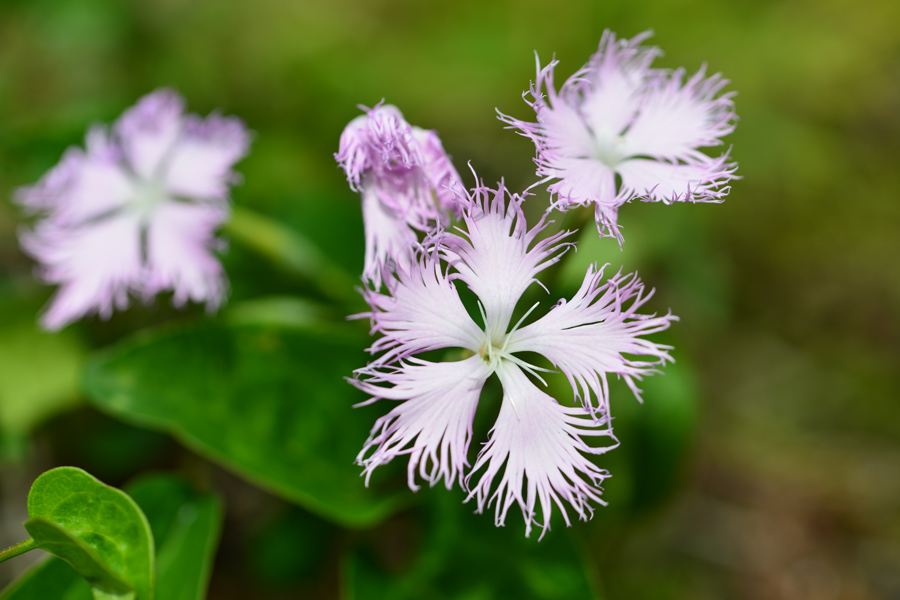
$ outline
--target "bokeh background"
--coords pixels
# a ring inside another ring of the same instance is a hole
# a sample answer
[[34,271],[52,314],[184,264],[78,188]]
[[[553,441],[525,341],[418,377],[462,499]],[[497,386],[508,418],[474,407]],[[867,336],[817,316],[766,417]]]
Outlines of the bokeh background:
[[[251,154],[238,167],[245,179],[233,192],[233,201],[307,236],[352,274],[362,269],[359,205],[332,158],[345,123],[383,98],[401,108],[410,123],[437,130],[464,177],[468,160],[489,183],[503,178],[515,190],[533,183],[533,145],[497,122],[494,110],[530,119],[521,95],[534,75],[534,55],[559,58],[559,82],[584,63],[606,27],[627,38],[650,28],[665,54],[655,66],[696,70],[702,63],[731,80],[740,122],[727,141],[743,176],[723,205],[628,205],[620,211],[626,241],[623,253],[587,228],[579,251],[562,272],[559,286],[572,288],[587,262],[598,260],[637,269],[657,292],[652,307],[682,317],[670,334],[678,364],[647,382],[644,406],[618,388],[612,402],[622,446],[604,459],[613,473],[605,488],[610,505],[568,531],[557,518],[539,552],[575,553],[568,566],[586,574],[594,596],[612,599],[870,600],[900,598],[900,34],[900,4],[893,0],[763,0],[751,3],[707,0],[539,1],[285,0],[3,0],[0,14],[0,547],[21,540],[27,487],[38,473],[57,464],[77,464],[116,486],[149,469],[191,472],[204,462],[165,435],[127,426],[84,405],[79,371],[90,354],[150,325],[184,317],[162,301],[117,315],[109,323],[91,319],[55,335],[39,333],[34,319],[52,290],[34,281],[32,261],[19,251],[15,234],[24,217],[10,199],[15,187],[35,182],[93,122],[111,122],[140,96],[163,85],[180,90],[194,112],[220,111],[242,117],[256,134]],[[338,527],[217,469],[212,476],[225,498],[228,515],[208,598],[514,597],[494,593],[495,562],[481,559],[450,575],[412,574],[443,522],[491,528],[491,516],[473,516],[460,491],[419,491],[413,507],[373,529],[354,531]],[[233,241],[224,258],[232,283],[232,304],[264,295],[311,295],[310,286]],[[569,571],[543,573],[541,560],[519,570],[533,597],[573,598]],[[527,544],[517,514],[491,538],[497,565],[512,547]],[[365,549],[356,570],[381,574],[353,587],[344,555],[350,539]],[[0,584],[7,583],[26,562],[3,564]]]

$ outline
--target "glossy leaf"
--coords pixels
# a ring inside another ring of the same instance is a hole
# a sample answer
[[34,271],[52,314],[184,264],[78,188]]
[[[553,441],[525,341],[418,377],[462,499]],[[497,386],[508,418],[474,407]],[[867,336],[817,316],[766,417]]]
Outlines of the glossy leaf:
[[219,325],[163,334],[126,343],[94,361],[87,370],[86,389],[95,406],[136,425],[168,431],[188,447],[237,472],[249,480],[328,519],[349,526],[366,526],[381,520],[395,510],[402,495],[388,495],[365,488],[353,460],[365,440],[379,410],[351,408],[365,398],[341,379],[365,363],[365,339],[339,337],[334,334],[245,325]]
[[136,504],[123,492],[105,485],[84,471],[71,467],[61,467],[44,473],[34,483],[28,497],[29,520],[25,524],[25,528],[40,548],[66,561],[90,584],[95,598],[120,598],[124,600],[152,600],[154,563],[153,540],[147,520]]
[[175,477],[164,475],[153,475],[144,477],[126,487],[127,491],[143,510],[150,524],[156,544],[156,563],[157,569],[156,592],[158,598],[169,600],[204,600],[220,534],[223,515],[222,502],[214,494],[199,494],[193,491],[187,483]]
[[[155,540],[157,573],[156,597],[171,600],[203,600],[206,596],[206,590],[221,528],[222,508],[220,500],[212,494],[197,494],[184,482],[178,478],[164,475],[154,475],[141,478],[125,488],[146,515]],[[50,558],[25,573],[0,596],[0,600],[92,600],[91,587],[82,576],[65,562],[55,557]]]
[[50,557],[24,573],[0,595],[0,600],[92,600],[91,587],[81,575],[65,562],[55,557]]

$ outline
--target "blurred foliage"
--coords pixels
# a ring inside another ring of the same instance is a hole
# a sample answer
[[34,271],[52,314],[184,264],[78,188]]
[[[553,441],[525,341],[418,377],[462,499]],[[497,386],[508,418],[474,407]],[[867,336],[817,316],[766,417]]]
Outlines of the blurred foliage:
[[[81,144],[87,123],[112,121],[138,97],[162,85],[179,89],[193,111],[237,114],[256,132],[251,154],[238,167],[245,179],[234,191],[234,202],[305,238],[328,260],[353,275],[361,270],[363,236],[357,201],[332,159],[342,129],[364,103],[393,102],[415,125],[436,129],[468,182],[467,160],[488,183],[504,178],[514,190],[534,182],[532,143],[499,126],[492,109],[530,119],[520,95],[534,75],[533,53],[560,58],[559,81],[585,63],[605,27],[627,37],[653,27],[664,67],[707,65],[731,80],[741,121],[728,140],[742,176],[723,205],[632,204],[623,208],[624,252],[586,227],[559,276],[558,298],[595,261],[637,270],[657,294],[651,308],[672,311],[683,319],[670,332],[678,363],[644,382],[645,406],[615,387],[612,402],[622,446],[601,458],[614,476],[605,485],[610,505],[568,531],[558,518],[542,543],[522,539],[518,523],[494,532],[489,515],[472,516],[458,491],[401,492],[417,505],[370,530],[352,532],[287,508],[244,484],[216,475],[229,511],[219,565],[246,561],[249,569],[216,568],[209,598],[376,597],[394,585],[417,597],[504,596],[492,585],[503,580],[526,596],[563,597],[566,589],[583,591],[580,560],[596,593],[614,600],[721,598],[839,600],[895,598],[900,592],[900,273],[895,264],[900,252],[900,4],[893,0],[792,0],[739,3],[718,0],[423,2],[400,0],[310,2],[179,0],[6,0],[0,7],[0,441],[20,471],[88,461],[122,479],[151,466],[204,472],[208,465],[188,452],[108,423],[91,409],[61,415],[28,439],[41,420],[78,403],[77,374],[87,351],[127,354],[132,333],[168,322],[205,320],[201,310],[173,311],[164,299],[117,314],[108,323],[89,318],[54,337],[38,332],[33,323],[51,291],[33,281],[31,261],[18,250],[15,232],[27,218],[9,200],[14,187],[35,182],[71,144]],[[363,306],[359,299],[335,300],[291,266],[270,262],[271,248],[248,245],[236,233],[223,259],[232,283],[227,327],[308,327],[311,321],[339,322]],[[350,462],[379,408],[349,411],[354,392],[344,388],[332,398],[347,446],[333,457],[352,485]],[[168,381],[201,359],[194,355],[147,375],[142,408],[167,401]],[[362,341],[333,352],[334,367],[308,368],[336,378],[363,364]],[[514,563],[531,552],[551,554],[564,582]],[[237,549],[282,547],[297,563],[255,562]],[[22,539],[16,521],[0,526],[0,546]],[[6,504],[25,497],[4,473],[0,486]],[[173,410],[163,428],[202,454],[205,450],[172,424]],[[527,206],[536,217],[547,195],[539,188]],[[486,558],[446,555],[454,547]],[[181,398],[180,412],[205,398]],[[249,408],[258,400],[248,387],[243,398]],[[439,568],[444,559],[469,575]],[[255,515],[277,506],[283,517]],[[402,486],[389,472],[381,481]],[[443,514],[459,531],[441,526]]]
[[361,352],[366,340],[355,337],[345,338],[261,327],[248,326],[228,328],[204,327],[132,342],[102,357],[88,367],[85,388],[94,404],[129,422],[168,431],[197,452],[236,471],[265,488],[294,501],[308,509],[346,526],[364,526],[378,521],[397,508],[401,500],[396,493],[376,493],[362,485],[354,459],[374,419],[371,411],[353,410],[352,405],[365,397],[340,379],[365,359]]

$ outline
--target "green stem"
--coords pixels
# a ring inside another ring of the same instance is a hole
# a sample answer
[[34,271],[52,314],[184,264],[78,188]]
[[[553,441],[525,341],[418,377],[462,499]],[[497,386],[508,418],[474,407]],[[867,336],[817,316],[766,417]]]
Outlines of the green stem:
[[354,286],[358,283],[341,268],[330,261],[326,255],[309,240],[297,232],[285,227],[279,223],[244,207],[235,206],[230,221],[225,225],[224,230],[230,237],[309,280],[324,294],[331,299],[343,302],[355,297]]
[[28,539],[12,546],[4,550],[0,551],[0,563],[20,555],[37,548],[38,547],[36,543],[32,538],[28,538]]

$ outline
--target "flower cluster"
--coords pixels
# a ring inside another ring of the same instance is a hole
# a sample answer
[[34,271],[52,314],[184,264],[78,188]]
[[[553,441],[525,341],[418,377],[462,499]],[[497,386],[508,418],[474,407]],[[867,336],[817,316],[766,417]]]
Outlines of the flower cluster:
[[[608,377],[622,378],[639,399],[638,381],[672,360],[669,347],[646,338],[668,328],[677,316],[640,313],[650,296],[636,274],[604,276],[604,269],[590,266],[578,291],[535,318],[538,302],[513,324],[513,314],[540,272],[559,261],[572,244],[569,230],[543,236],[548,214],[529,230],[522,208],[526,196],[509,193],[503,184],[491,190],[478,181],[470,192],[463,190],[435,135],[434,155],[423,151],[416,128],[407,125],[395,108],[384,105],[353,121],[343,133],[338,158],[353,188],[362,192],[367,242],[363,295],[371,309],[359,316],[371,321],[373,361],[356,371],[351,383],[371,397],[364,404],[389,399],[394,405],[376,424],[357,459],[368,483],[375,469],[401,456],[408,457],[407,484],[415,492],[421,480],[433,486],[442,480],[449,490],[457,481],[480,512],[493,506],[497,526],[503,525],[510,508],[517,504],[525,520],[526,536],[536,524],[546,533],[555,507],[569,526],[568,506],[581,520],[591,517],[593,504],[603,504],[600,485],[609,474],[589,459],[618,445],[611,425]],[[721,201],[736,168],[726,154],[711,159],[699,149],[716,145],[733,129],[735,117],[730,94],[720,94],[726,80],[700,71],[685,82],[683,68],[672,72],[649,67],[659,50],[639,46],[648,34],[621,41],[608,31],[588,64],[556,91],[552,81],[555,62],[539,70],[529,94],[538,122],[528,123],[501,115],[502,120],[536,142],[538,175],[551,182],[549,211],[594,203],[598,231],[622,241],[616,219],[618,206],[635,198],[664,201]],[[470,452],[475,414],[487,379],[498,378],[503,392],[498,418],[480,452]],[[574,398],[565,406],[541,389],[543,367],[534,360],[545,360],[569,380]],[[473,314],[462,298],[475,296],[479,314]],[[449,213],[459,220],[453,228],[447,227]]]
[[[611,372],[625,378],[637,392],[633,380],[671,359],[667,347],[641,338],[667,328],[676,317],[639,314],[638,309],[649,299],[638,277],[617,275],[604,281],[602,270],[589,267],[580,290],[568,301],[562,300],[542,317],[522,326],[537,304],[512,326],[513,312],[538,273],[557,262],[568,246],[566,231],[538,240],[547,223],[543,220],[528,230],[519,197],[509,194],[502,184],[495,190],[479,186],[460,201],[462,212],[460,232],[437,231],[429,237],[408,266],[385,278],[386,291],[365,290],[373,332],[381,334],[371,350],[384,354],[359,371],[353,383],[373,398],[400,401],[387,415],[379,419],[358,458],[368,479],[374,469],[401,455],[409,455],[408,484],[417,490],[416,475],[432,485],[443,479],[448,490],[456,479],[476,502],[478,512],[494,503],[496,525],[503,525],[508,510],[515,502],[525,517],[527,535],[535,521],[545,530],[549,528],[553,504],[561,508],[565,522],[570,523],[563,500],[584,520],[593,512],[589,501],[602,503],[599,486],[608,473],[590,462],[585,455],[600,454],[617,445],[610,426],[606,378]],[[468,457],[475,412],[485,381],[496,374],[503,388],[502,407],[489,439],[470,469]],[[534,384],[542,369],[524,360],[528,353],[541,354],[572,380],[582,405],[565,407]],[[417,356],[425,351],[461,348],[469,357],[457,361],[431,362]],[[465,286],[478,297],[481,324],[469,314],[461,299],[458,286]],[[600,438],[610,443],[593,447],[585,438]]]
[[240,119],[213,114],[205,119],[184,112],[184,101],[173,91],[164,89],[149,94],[122,115],[111,130],[98,126],[88,132],[85,149],[70,148],[59,163],[34,186],[20,189],[16,199],[27,208],[43,215],[34,228],[21,234],[22,247],[40,263],[39,274],[46,281],[60,286],[42,318],[43,326],[54,331],[94,311],[105,318],[128,305],[131,293],[146,299],[170,289],[176,306],[191,300],[206,303],[211,310],[222,302],[226,288],[224,271],[212,251],[219,246],[214,233],[229,214],[228,186],[236,179],[231,166],[248,152],[249,134]]
[[736,117],[731,93],[718,94],[728,82],[718,74],[706,78],[704,67],[685,81],[686,72],[682,67],[674,71],[650,68],[654,59],[661,54],[658,48],[639,45],[651,34],[647,32],[625,41],[607,30],[603,36],[597,53],[556,92],[553,77],[557,60],[542,68],[538,60],[536,81],[531,85],[529,105],[536,111],[536,124],[501,115],[501,119],[534,141],[537,149],[537,174],[555,182],[548,187],[554,198],[552,207],[564,211],[574,206],[594,205],[596,224],[601,234],[623,241],[617,222],[617,207],[634,199],[672,203],[677,201],[720,202],[730,190],[726,183],[735,178],[736,163],[729,162],[728,152],[714,158],[702,153],[699,148],[721,145],[721,138],[733,131]]

